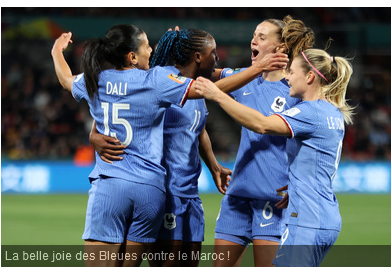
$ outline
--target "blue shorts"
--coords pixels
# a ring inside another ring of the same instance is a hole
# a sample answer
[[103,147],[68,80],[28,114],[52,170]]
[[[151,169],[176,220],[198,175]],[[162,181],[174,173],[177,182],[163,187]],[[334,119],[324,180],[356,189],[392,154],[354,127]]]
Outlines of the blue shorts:
[[113,243],[122,243],[126,240],[142,243],[148,243],[155,242],[158,235],[160,225],[164,211],[165,193],[159,189],[150,185],[137,183],[121,179],[108,177],[92,180],[87,207],[85,228],[82,239],[88,239]]
[[166,199],[165,213],[158,238],[161,240],[178,240],[186,242],[200,242],[204,241],[204,229],[205,231],[204,213],[201,198],[184,198],[167,194]]
[[334,230],[330,230],[309,228],[292,225],[286,225],[286,229],[282,235],[279,245],[277,253],[273,262],[277,267],[318,267],[337,239],[340,231]]
[[265,200],[244,198],[231,195],[225,195],[222,200],[221,204],[221,208],[217,219],[215,231],[216,232],[215,239],[222,239],[247,246],[251,242],[256,239],[278,242],[282,233],[282,210],[276,208],[272,202]]

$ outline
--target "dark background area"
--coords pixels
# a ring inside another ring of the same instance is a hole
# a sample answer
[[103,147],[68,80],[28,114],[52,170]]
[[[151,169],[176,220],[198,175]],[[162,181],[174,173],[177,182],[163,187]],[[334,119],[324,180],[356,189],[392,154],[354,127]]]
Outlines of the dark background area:
[[[332,37],[333,43],[327,51],[331,54],[352,58],[354,73],[347,92],[351,104],[357,106],[353,125],[347,126],[342,155],[342,160],[364,161],[375,160],[390,160],[391,88],[391,7],[374,8],[364,7],[335,8],[331,7],[299,8],[270,8],[256,7],[222,8],[155,7],[141,8],[64,8],[60,7],[50,8],[20,8],[2,8],[1,67],[1,159],[5,160],[72,159],[91,162],[93,154],[88,139],[92,121],[86,103],[77,103],[70,94],[62,89],[56,77],[50,52],[55,39],[63,32],[73,31],[73,44],[65,53],[74,74],[80,73],[79,63],[84,41],[91,38],[103,36],[106,30],[117,23],[125,23],[138,25],[146,31],[151,45],[154,45],[168,28],[178,25],[182,28],[194,27],[203,29],[211,33],[216,39],[219,58],[218,67],[245,67],[250,65],[250,44],[253,32],[257,25],[264,20],[270,18],[282,19],[286,14],[302,20],[316,32],[316,47],[324,49],[328,39]],[[207,101],[210,114],[208,119],[207,128],[217,157],[222,160],[234,160],[237,151],[241,128],[215,104]]]

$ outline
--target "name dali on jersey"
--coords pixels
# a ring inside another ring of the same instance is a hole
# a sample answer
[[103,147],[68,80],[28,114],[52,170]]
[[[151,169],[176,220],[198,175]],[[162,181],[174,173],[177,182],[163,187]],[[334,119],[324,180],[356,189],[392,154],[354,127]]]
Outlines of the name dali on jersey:
[[[118,82],[114,83],[108,81],[106,85],[106,93],[109,95],[127,95],[127,82],[122,83],[122,82],[116,83]],[[178,83],[183,84],[186,80],[186,78],[184,77],[172,74],[171,75],[170,73],[169,78],[177,82]]]
[[123,83],[122,82],[116,83],[118,82],[113,83],[108,81],[106,85],[106,94],[111,95],[127,95],[127,82]]

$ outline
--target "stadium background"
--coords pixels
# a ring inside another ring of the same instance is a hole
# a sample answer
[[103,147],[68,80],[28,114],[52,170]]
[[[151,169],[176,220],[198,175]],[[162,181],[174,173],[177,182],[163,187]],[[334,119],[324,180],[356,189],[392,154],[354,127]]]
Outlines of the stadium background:
[[[66,57],[75,74],[79,72],[79,63],[84,40],[101,36],[114,24],[123,23],[136,24],[145,30],[152,45],[156,44],[163,33],[170,27],[178,25],[182,28],[194,27],[206,30],[216,39],[219,58],[218,67],[244,67],[250,65],[250,42],[255,26],[268,17],[282,19],[286,14],[302,20],[316,32],[316,47],[324,48],[329,37],[334,40],[328,50],[330,54],[353,58],[354,73],[347,94],[351,104],[358,105],[353,125],[346,128],[341,162],[334,185],[340,205],[343,219],[343,228],[336,245],[391,245],[391,156],[390,152],[391,112],[391,7],[339,8],[328,7],[300,8],[243,7],[239,8],[159,8],[155,7],[141,8],[1,8],[2,33],[1,65],[1,245],[80,245],[89,184],[87,177],[92,168],[94,160],[93,150],[87,139],[92,123],[86,104],[75,102],[71,95],[61,89],[54,72],[50,51],[54,41],[62,32],[73,31],[73,44],[66,52]],[[240,127],[216,105],[207,101],[209,112],[207,127],[217,157],[223,165],[232,168],[239,142]],[[213,230],[221,199],[208,173],[204,168],[200,181],[200,192],[204,203],[206,223],[205,245],[213,245]]]

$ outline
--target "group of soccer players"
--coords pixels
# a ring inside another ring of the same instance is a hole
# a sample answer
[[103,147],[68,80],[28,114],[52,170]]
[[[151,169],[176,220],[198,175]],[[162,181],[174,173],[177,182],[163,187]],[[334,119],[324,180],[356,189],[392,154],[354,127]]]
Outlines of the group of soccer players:
[[[344,132],[344,122],[350,123],[352,109],[345,103],[345,94],[352,67],[342,58],[331,58],[325,51],[309,49],[314,45],[314,32],[300,21],[287,16],[282,20],[268,19],[258,25],[251,42],[252,64],[248,69],[214,69],[217,59],[215,41],[209,33],[195,29],[168,31],[160,40],[150,67],[148,61],[152,50],[148,43],[147,35],[138,27],[130,25],[118,25],[108,30],[104,38],[89,40],[82,57],[83,74],[73,76],[62,53],[71,41],[71,33],[65,33],[56,40],[52,50],[56,73],[62,86],[73,94],[76,100],[86,99],[95,122],[90,139],[97,151],[96,165],[89,177],[91,183],[84,236],[87,245],[110,245],[114,252],[124,251],[122,245],[133,246],[139,257],[155,242],[149,251],[187,252],[200,250],[204,235],[203,209],[198,195],[197,182],[201,169],[199,153],[208,166],[218,188],[224,195],[216,225],[215,252],[231,251],[231,259],[214,260],[214,266],[238,266],[249,242],[254,244],[255,266],[318,266],[338,236],[341,224],[338,204],[332,190],[332,181],[338,166]],[[204,103],[203,97],[217,101],[222,108],[243,126],[240,145],[233,173],[219,164],[215,158],[205,126],[208,112]],[[152,266],[196,266],[198,261],[150,261]],[[101,261],[101,265],[138,266],[142,259],[127,261]],[[299,251],[292,246],[302,246]],[[224,94],[231,92],[232,98]]]

